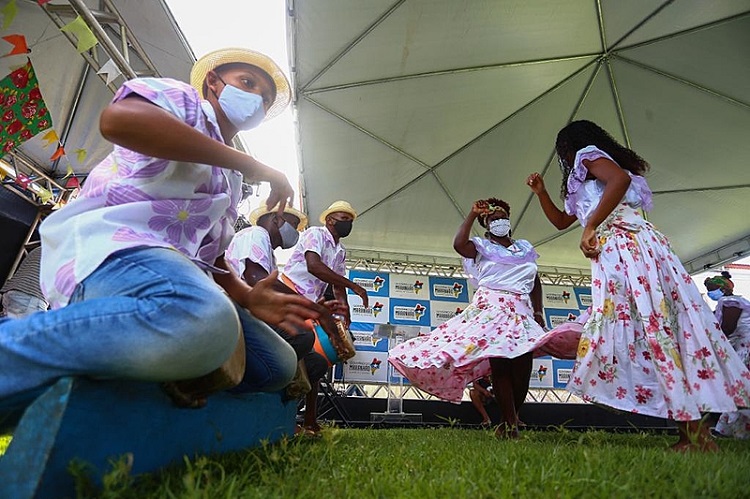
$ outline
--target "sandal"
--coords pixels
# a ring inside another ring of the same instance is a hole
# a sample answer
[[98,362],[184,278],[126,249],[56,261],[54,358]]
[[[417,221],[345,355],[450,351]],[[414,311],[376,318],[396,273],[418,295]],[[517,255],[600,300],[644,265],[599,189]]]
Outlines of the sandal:
[[182,408],[199,409],[206,406],[207,402],[207,397],[196,397],[181,391],[175,382],[165,382],[160,385],[162,389],[170,399],[175,406]]

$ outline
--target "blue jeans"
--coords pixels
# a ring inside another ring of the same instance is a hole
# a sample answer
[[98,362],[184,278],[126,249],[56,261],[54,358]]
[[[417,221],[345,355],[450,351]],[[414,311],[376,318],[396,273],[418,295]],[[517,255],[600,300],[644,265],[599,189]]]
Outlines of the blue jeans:
[[24,317],[38,311],[45,311],[49,307],[46,301],[35,296],[16,290],[9,290],[2,295],[2,317],[19,318]]
[[36,313],[21,319],[0,318],[0,398],[54,382],[58,377],[74,375],[154,381],[166,381],[187,379],[203,375],[219,367],[235,348],[241,324],[247,346],[247,368],[255,389],[280,390],[293,378],[296,368],[296,357],[291,347],[265,324],[237,305],[198,267],[178,252],[169,249],[140,247],[121,251],[111,256],[93,273],[77,286],[69,305],[57,310]]

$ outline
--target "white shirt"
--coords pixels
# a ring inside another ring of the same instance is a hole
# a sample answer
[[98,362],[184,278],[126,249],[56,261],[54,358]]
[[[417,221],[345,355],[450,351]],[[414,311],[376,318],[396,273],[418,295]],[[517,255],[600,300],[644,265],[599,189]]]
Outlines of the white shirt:
[[253,226],[242,230],[236,234],[226,251],[225,256],[225,260],[238,276],[244,279],[243,275],[246,267],[246,261],[248,260],[261,266],[270,274],[277,269],[276,259],[274,253],[269,233],[265,228],[257,226]]
[[511,246],[507,248],[484,238],[475,237],[471,238],[477,251],[477,255],[474,259],[464,258],[463,262],[465,271],[469,276],[470,281],[474,286],[520,294],[529,294],[533,288],[537,270],[536,262],[538,255],[531,244],[525,240],[515,240]]
[[322,297],[328,284],[309,273],[307,269],[307,264],[304,253],[311,251],[319,255],[322,262],[334,272],[342,276],[346,276],[346,269],[345,265],[346,251],[341,243],[336,243],[332,235],[326,227],[310,227],[301,233],[299,240],[283,270],[283,275],[293,282],[298,293],[313,301],[317,300]]

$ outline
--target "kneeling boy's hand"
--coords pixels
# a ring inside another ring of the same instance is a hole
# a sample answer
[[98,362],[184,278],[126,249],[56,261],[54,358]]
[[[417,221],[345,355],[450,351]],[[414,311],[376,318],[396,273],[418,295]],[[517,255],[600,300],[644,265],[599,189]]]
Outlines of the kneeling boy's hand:
[[304,323],[308,319],[319,319],[321,306],[299,295],[282,293],[273,289],[274,284],[277,280],[278,271],[274,271],[267,277],[257,282],[255,286],[247,293],[246,298],[242,304],[257,318],[269,324],[280,327],[292,334],[296,334],[297,329],[309,327]]

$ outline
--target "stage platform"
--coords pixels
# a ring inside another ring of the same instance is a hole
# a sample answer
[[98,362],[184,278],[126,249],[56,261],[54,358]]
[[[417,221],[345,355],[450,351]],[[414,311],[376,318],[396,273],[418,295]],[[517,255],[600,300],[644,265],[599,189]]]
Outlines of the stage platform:
[[[337,395],[323,398],[319,400],[318,420],[334,422],[338,426],[361,427],[396,427],[445,426],[449,425],[467,427],[480,425],[481,417],[469,401],[456,404],[435,400],[403,400],[403,412],[409,416],[402,419],[392,416],[387,421],[373,420],[371,414],[385,413],[387,400],[383,398],[373,398]],[[526,402],[520,411],[520,419],[526,424],[528,429],[553,429],[563,427],[574,430],[595,429],[618,431],[672,431],[676,430],[674,424],[666,420],[642,415],[616,412],[612,410],[591,404]],[[486,408],[495,425],[500,417],[497,404],[492,402]],[[412,414],[421,414],[421,422],[415,422]]]

